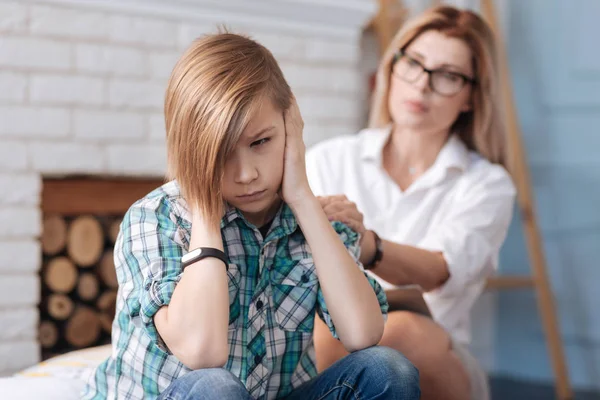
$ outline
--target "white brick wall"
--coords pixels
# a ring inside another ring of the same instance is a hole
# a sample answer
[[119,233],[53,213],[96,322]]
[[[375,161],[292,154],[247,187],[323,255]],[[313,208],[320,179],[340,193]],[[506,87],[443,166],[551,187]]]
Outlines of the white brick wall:
[[[11,327],[0,331],[0,376],[27,366],[39,360],[39,349],[36,343],[37,307],[40,294],[38,272],[41,265],[41,252],[38,240],[41,230],[40,194],[42,177],[75,174],[162,177],[166,167],[164,120],[162,115],[163,97],[169,75],[178,57],[194,38],[202,34],[216,32],[218,25],[224,24],[233,31],[248,34],[266,45],[278,59],[300,102],[306,124],[305,137],[308,144],[342,133],[349,134],[358,129],[361,86],[359,71],[358,24],[330,28],[310,21],[310,9],[321,7],[315,2],[306,2],[304,17],[286,14],[286,6],[273,1],[272,8],[285,17],[240,14],[235,0],[221,4],[217,10],[213,1],[183,2],[75,2],[67,0],[0,0],[0,194],[0,327]],[[348,12],[361,12],[353,5]]]

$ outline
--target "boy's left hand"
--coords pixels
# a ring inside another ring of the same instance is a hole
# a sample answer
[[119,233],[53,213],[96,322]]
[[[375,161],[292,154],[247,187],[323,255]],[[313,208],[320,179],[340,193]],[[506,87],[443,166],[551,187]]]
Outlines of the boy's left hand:
[[312,194],[307,178],[305,162],[305,154],[306,148],[302,136],[304,124],[296,99],[292,97],[291,105],[284,115],[286,138],[284,157],[284,167],[283,180],[281,190],[282,197],[285,202],[291,206],[301,202]]

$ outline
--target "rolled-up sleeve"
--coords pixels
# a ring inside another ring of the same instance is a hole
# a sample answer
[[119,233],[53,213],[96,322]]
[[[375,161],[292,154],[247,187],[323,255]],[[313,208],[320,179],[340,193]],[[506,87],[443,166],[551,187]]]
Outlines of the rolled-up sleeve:
[[[344,224],[338,221],[331,223],[358,267],[363,273],[368,281],[377,297],[384,320],[387,320],[388,306],[387,298],[383,289],[374,279],[367,275],[362,264],[359,260],[360,256],[360,252],[359,235]],[[320,317],[327,325],[334,338],[339,339],[332,319],[327,307],[321,288],[319,286],[318,295],[318,300],[317,311]]]
[[121,233],[115,245],[116,267],[126,305],[129,310],[130,317],[134,320],[139,318],[143,330],[157,347],[162,350],[168,352],[167,347],[160,336],[154,323],[154,316],[161,307],[169,304],[175,288],[181,277],[182,270],[180,260],[183,252],[183,248],[181,228],[171,218],[171,208],[168,200],[162,199],[154,203],[146,203],[132,206],[125,216],[121,228]]
[[417,246],[427,250],[441,252],[447,264],[450,278],[434,292],[441,296],[453,296],[461,293],[467,285],[481,283],[495,271],[500,248],[505,239],[512,217],[516,190],[508,174],[500,167],[496,166],[489,174],[481,178],[478,183],[452,202],[452,209],[445,215],[443,220],[431,227],[427,235]]

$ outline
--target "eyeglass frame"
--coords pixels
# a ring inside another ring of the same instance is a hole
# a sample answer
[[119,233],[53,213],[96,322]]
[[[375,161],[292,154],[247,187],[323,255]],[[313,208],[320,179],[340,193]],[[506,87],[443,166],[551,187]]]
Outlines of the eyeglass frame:
[[[450,71],[443,68],[431,69],[426,68],[420,61],[408,55],[404,49],[400,49],[394,54],[391,66],[391,74],[406,82],[411,83],[415,83],[424,71],[428,76],[427,80],[428,86],[432,91],[442,96],[449,97],[455,96],[462,91],[467,83],[473,86],[477,84],[477,79],[468,76],[460,72]],[[462,86],[457,92],[450,94],[441,93],[433,87],[432,78],[432,73],[442,71],[450,73],[462,78],[463,82]],[[409,57],[417,63],[418,63],[422,71],[414,80],[410,81],[394,73],[394,68],[396,64],[403,56]]]

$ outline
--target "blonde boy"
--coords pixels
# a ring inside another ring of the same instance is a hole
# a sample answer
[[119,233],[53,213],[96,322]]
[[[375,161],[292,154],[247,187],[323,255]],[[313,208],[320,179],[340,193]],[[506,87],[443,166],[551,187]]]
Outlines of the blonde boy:
[[[114,251],[119,285],[117,313],[113,326],[113,355],[97,369],[83,396],[89,399],[299,399],[340,398],[418,398],[418,373],[399,352],[376,346],[382,335],[387,305],[384,293],[376,283],[366,277],[358,260],[358,235],[340,222],[331,225],[308,185],[304,162],[303,123],[292,93],[271,53],[256,42],[241,36],[227,33],[207,36],[194,42],[175,66],[166,93],[165,112],[170,181],[134,204],[125,216]],[[352,354],[317,376],[312,335],[316,313]]]

